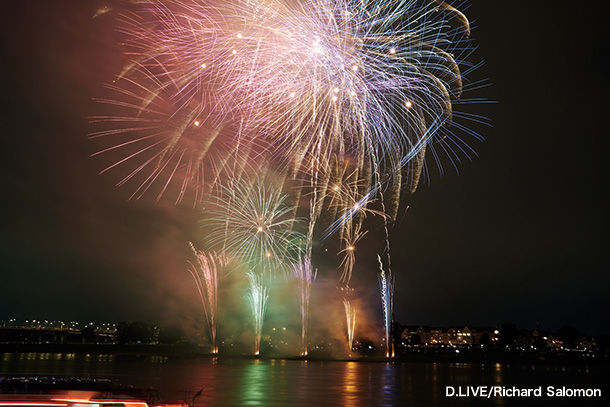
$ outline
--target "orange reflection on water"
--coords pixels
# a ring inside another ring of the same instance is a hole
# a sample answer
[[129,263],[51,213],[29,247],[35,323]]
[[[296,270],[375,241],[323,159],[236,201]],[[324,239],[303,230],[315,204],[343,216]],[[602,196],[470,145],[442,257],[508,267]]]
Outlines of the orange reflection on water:
[[363,405],[361,400],[359,398],[359,389],[357,385],[358,381],[358,374],[360,367],[358,363],[354,362],[346,362],[345,365],[344,377],[342,393],[343,407],[354,407]]

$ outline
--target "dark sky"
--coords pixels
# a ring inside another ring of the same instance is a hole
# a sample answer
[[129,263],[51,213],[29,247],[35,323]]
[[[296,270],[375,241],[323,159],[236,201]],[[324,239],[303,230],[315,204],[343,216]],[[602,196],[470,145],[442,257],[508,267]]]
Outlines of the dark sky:
[[[402,223],[393,229],[393,265],[397,276],[395,318],[405,324],[458,325],[498,325],[509,320],[522,327],[555,329],[569,324],[588,334],[610,333],[610,304],[607,253],[607,80],[605,60],[608,26],[604,6],[577,6],[573,2],[473,1],[465,13],[471,19],[479,47],[473,58],[486,62],[471,78],[488,79],[492,86],[474,93],[498,103],[475,106],[470,110],[491,119],[494,127],[473,126],[487,141],[468,141],[479,155],[459,166],[459,175],[447,165],[444,177],[434,176],[414,194]],[[105,3],[96,1],[60,0],[15,2],[4,5],[0,17],[2,154],[1,167],[3,224],[0,235],[0,317],[107,321],[179,319],[197,309],[186,266],[189,251],[184,242],[196,236],[198,213],[187,205],[174,206],[170,200],[155,203],[152,196],[129,202],[130,190],[113,186],[117,178],[98,174],[104,164],[89,155],[96,149],[86,136],[91,130],[86,120],[100,108],[92,100],[121,68],[111,16],[90,18]]]

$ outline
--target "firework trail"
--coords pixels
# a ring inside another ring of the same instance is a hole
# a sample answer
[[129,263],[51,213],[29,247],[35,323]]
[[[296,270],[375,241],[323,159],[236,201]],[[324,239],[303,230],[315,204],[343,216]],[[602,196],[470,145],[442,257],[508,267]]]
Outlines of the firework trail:
[[260,179],[250,182],[245,179],[238,180],[232,179],[226,184],[221,186],[219,196],[211,198],[210,207],[205,214],[204,225],[209,231],[207,238],[212,247],[231,258],[238,258],[248,270],[258,270],[262,273],[275,273],[280,270],[287,271],[290,264],[297,262],[301,255],[305,239],[304,235],[293,228],[298,221],[290,216],[294,208],[286,203],[287,196],[273,186]]
[[388,270],[387,272],[384,270],[382,260],[380,255],[378,255],[379,271],[379,275],[378,275],[380,290],[385,333],[386,351],[386,357],[394,356],[394,347],[392,331],[393,301],[394,285],[394,278],[392,273]]
[[208,330],[213,353],[217,353],[218,351],[216,334],[217,330],[218,284],[218,269],[225,265],[225,260],[223,259],[214,252],[207,253],[202,251],[197,251],[192,244],[189,242],[191,248],[197,257],[197,261],[196,265],[188,261],[191,266],[189,271],[195,282],[205,314],[208,326]]
[[347,328],[347,337],[348,353],[350,357],[352,352],[354,335],[356,323],[356,310],[345,297],[343,301],[345,309]]
[[314,270],[308,257],[306,257],[300,262],[293,265],[293,273],[298,285],[302,324],[302,347],[301,356],[307,356],[308,352],[307,345],[307,334],[308,320],[309,304],[311,285],[317,275],[317,270]]
[[250,284],[248,294],[254,319],[255,345],[255,355],[260,355],[260,343],[264,318],[266,305],[270,289],[264,286],[263,277],[250,272],[246,274]]
[[328,196],[328,208],[334,218],[338,212],[343,214],[328,228],[326,233],[322,235],[321,239],[325,239],[338,230],[341,249],[338,254],[344,256],[339,267],[342,271],[340,279],[344,284],[349,285],[355,261],[356,245],[369,231],[362,231],[362,225],[368,214],[385,216],[383,212],[372,209],[366,205],[374,201],[371,194],[360,197],[361,192],[366,188],[358,177],[357,171],[347,174],[345,169],[337,175],[337,180],[333,182],[329,189]]

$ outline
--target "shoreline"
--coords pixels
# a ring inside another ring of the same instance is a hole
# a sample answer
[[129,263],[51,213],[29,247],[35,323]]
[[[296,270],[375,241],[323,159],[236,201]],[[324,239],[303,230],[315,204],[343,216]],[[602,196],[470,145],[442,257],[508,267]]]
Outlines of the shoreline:
[[188,344],[168,345],[151,345],[139,344],[127,345],[105,344],[0,344],[0,353],[19,354],[46,354],[112,355],[114,356],[139,357],[202,358],[277,360],[286,360],[320,362],[398,363],[478,363],[487,364],[491,363],[510,364],[560,364],[590,366],[610,366],[610,358],[606,355],[597,355],[584,353],[576,351],[533,351],[494,349],[487,350],[477,349],[459,349],[459,354],[454,348],[427,348],[411,349],[392,358],[387,358],[380,355],[355,355],[351,358],[338,356],[334,357],[328,353],[320,353],[312,352],[306,357],[290,355],[272,354],[252,355],[236,352],[226,351],[215,354],[210,353],[206,350]]

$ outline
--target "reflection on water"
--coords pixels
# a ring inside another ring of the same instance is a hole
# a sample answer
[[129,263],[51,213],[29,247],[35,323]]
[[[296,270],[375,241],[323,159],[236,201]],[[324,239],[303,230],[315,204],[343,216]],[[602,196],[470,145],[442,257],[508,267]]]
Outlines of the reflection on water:
[[[504,382],[504,378],[502,365],[499,363],[495,363],[493,368],[494,376],[494,385],[497,386],[502,386]],[[503,398],[494,398],[494,405],[497,406],[504,406],[506,405]]]
[[[487,406],[558,405],[567,401],[508,399],[494,398],[490,399],[454,398],[446,397],[446,387],[489,386],[495,385],[525,388],[551,385],[578,388],[602,388],[603,395],[610,390],[604,379],[609,368],[542,365],[519,365],[416,362],[412,363],[386,362],[373,363],[325,361],[265,360],[217,357],[211,358],[172,358],[157,356],[88,355],[47,353],[26,353],[18,354],[0,353],[0,376],[40,376],[106,378],[121,384],[139,387],[154,387],[164,398],[190,401],[195,394],[203,389],[202,393],[195,401],[195,407],[222,406],[332,406],[355,407],[378,406],[403,406],[414,407],[483,405]],[[595,405],[595,400],[579,400],[578,405]]]
[[241,393],[242,405],[257,406],[261,406],[265,404],[265,394],[267,381],[273,382],[272,372],[271,367],[275,366],[275,361],[272,361],[272,365],[270,366],[263,364],[258,360],[256,360],[252,363],[244,366],[244,372],[241,387]]
[[343,406],[348,407],[356,407],[360,405],[358,402],[357,386],[358,368],[358,363],[354,362],[347,362],[343,365],[345,366],[343,392]]
[[436,404],[439,402],[439,398],[443,393],[444,389],[439,388],[438,367],[437,363],[433,363],[432,366],[432,378],[431,382],[432,388],[431,394],[433,403]]

